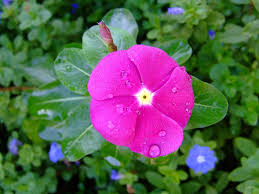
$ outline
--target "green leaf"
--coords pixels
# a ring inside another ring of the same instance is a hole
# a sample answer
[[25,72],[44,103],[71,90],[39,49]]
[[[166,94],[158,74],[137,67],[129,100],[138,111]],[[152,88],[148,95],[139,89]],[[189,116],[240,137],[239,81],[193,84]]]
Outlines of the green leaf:
[[[41,5],[34,3],[25,2],[23,5],[22,11],[18,17],[20,23],[19,27],[21,30],[25,30],[26,29],[34,26],[38,26],[48,21],[49,20],[51,16],[51,12],[49,11]],[[29,7],[29,11],[28,9]]]
[[85,51],[77,48],[65,48],[58,56],[56,59],[55,63],[55,67],[56,73],[60,81],[67,87],[76,93],[84,95],[86,95],[88,91],[87,88],[87,84],[91,73],[94,67],[89,65],[86,53]]
[[99,133],[95,130],[91,124],[90,116],[90,104],[88,103],[82,103],[68,118],[64,126],[62,126],[62,131],[61,133],[63,138],[62,141],[62,150],[66,158],[70,161],[75,161],[80,159],[86,155],[90,154],[100,149],[104,141],[104,140]]
[[252,0],[253,3],[257,11],[259,12],[259,0]]
[[249,4],[250,2],[250,0],[232,0],[230,1],[236,4]]
[[103,20],[106,25],[122,29],[126,31],[133,36],[135,40],[136,40],[138,32],[138,26],[134,17],[131,12],[127,9],[123,8],[118,8],[110,11],[104,16]]
[[[86,52],[87,57],[90,65],[94,67],[95,67],[100,60],[104,57],[109,54],[108,48],[106,43],[104,42],[100,36],[99,31],[99,27],[97,26],[93,26],[84,33],[83,38],[83,42],[82,47]],[[111,32],[113,40],[119,51],[120,50],[126,50],[130,47],[137,43],[136,42],[133,37],[127,32],[123,30],[117,28],[111,27],[108,26]]]
[[65,87],[58,82],[53,82],[49,84],[38,90],[34,91],[28,100],[29,111],[31,115],[46,119],[51,120],[55,119],[60,121],[66,119],[69,114],[83,101],[90,98],[84,96],[78,95],[65,88]]
[[149,182],[153,185],[159,188],[164,188],[163,177],[159,174],[156,172],[151,171],[147,171],[145,174],[146,177]]
[[256,146],[254,142],[246,138],[241,137],[237,137],[236,139],[235,137],[234,143],[235,145],[244,155],[249,156],[253,155],[256,151]]
[[127,165],[131,160],[131,158],[133,154],[129,149],[129,148],[121,146],[117,146],[108,142],[105,142],[102,147],[101,150],[102,154],[104,157],[108,157],[110,156],[114,158],[122,163],[122,165]]
[[242,193],[244,193],[248,188],[252,188],[255,187],[259,189],[259,180],[248,180],[242,183],[237,186],[237,190]]
[[192,85],[193,85],[194,96],[195,98],[195,102],[191,117],[185,129],[203,128],[209,126],[218,122],[224,118],[227,112],[228,108],[228,103],[224,95],[218,90],[213,86],[198,79],[194,77],[192,77],[193,81]]
[[182,64],[187,61],[190,57],[192,53],[192,49],[188,43],[184,40],[172,40],[165,43],[158,47],[160,48],[169,54],[179,65]]
[[249,33],[243,31],[243,28],[237,25],[233,24],[227,24],[225,27],[225,32],[222,32],[218,34],[219,40],[223,42],[224,43],[238,43],[246,41],[249,39]]

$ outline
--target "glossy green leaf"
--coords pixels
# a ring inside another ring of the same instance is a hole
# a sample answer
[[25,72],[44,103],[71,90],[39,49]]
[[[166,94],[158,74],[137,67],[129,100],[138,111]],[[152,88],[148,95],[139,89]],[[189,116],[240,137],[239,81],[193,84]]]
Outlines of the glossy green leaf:
[[192,84],[195,98],[195,102],[191,117],[185,129],[203,128],[209,126],[218,122],[224,118],[227,112],[228,108],[228,103],[224,95],[217,89],[213,86],[198,79],[194,77],[192,77],[193,81]]
[[73,112],[73,109],[83,101],[84,101],[90,98],[88,97],[83,96],[73,93],[58,82],[53,82],[38,90],[35,90],[29,98],[28,101],[29,111],[31,115],[50,120],[56,119],[57,120],[62,120],[66,119],[68,115],[72,112]]
[[[99,34],[99,27],[97,26],[93,26],[84,33],[83,38],[83,42],[82,47],[86,52],[88,59],[90,65],[95,67],[99,61],[109,53],[107,45],[102,39]],[[137,43],[136,42],[133,37],[127,32],[123,30],[117,28],[111,27],[108,28],[110,29],[115,45],[117,46],[118,50],[126,50],[130,47]]]
[[136,39],[137,38],[138,30],[138,26],[134,17],[131,12],[127,9],[123,8],[118,8],[110,11],[104,16],[103,20],[106,25],[122,29],[126,31],[130,34]]
[[172,40],[165,43],[164,43],[159,47],[163,50],[169,54],[179,65],[182,64],[187,61],[190,57],[192,53],[192,49],[188,43],[184,40]]
[[86,155],[90,154],[100,149],[104,140],[101,136],[93,127],[91,123],[90,116],[90,104],[88,103],[82,103],[67,119],[64,126],[62,126],[62,150],[66,158],[70,161],[75,161],[80,159]]
[[60,53],[56,59],[55,63],[55,67],[56,73],[60,81],[67,87],[76,93],[84,95],[86,95],[88,91],[87,88],[87,84],[91,73],[94,67],[90,65],[89,65],[86,53],[84,50],[76,48],[66,48]]

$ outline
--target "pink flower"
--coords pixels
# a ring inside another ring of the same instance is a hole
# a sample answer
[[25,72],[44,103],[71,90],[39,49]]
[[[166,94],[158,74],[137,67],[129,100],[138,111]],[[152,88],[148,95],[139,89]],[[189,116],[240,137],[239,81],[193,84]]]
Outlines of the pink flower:
[[194,104],[194,97],[192,87],[192,79],[186,72],[184,67],[180,67],[173,59],[160,49],[153,47],[141,45],[134,45],[130,49],[113,52],[102,59],[92,73],[88,85],[89,92],[92,98],[91,103],[90,114],[93,125],[100,134],[108,141],[116,145],[123,146],[128,146],[132,151],[151,158],[166,155],[178,149],[182,142],[183,138],[183,129],[186,125],[191,115]]

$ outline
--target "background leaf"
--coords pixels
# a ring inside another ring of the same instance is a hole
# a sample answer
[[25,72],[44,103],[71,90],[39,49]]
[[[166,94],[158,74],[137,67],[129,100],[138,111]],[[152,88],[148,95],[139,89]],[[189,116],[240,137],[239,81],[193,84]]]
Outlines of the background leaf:
[[138,33],[138,26],[134,17],[131,12],[127,9],[123,8],[118,8],[110,11],[104,16],[103,20],[106,25],[122,29],[126,31],[133,36],[135,40],[136,40]]

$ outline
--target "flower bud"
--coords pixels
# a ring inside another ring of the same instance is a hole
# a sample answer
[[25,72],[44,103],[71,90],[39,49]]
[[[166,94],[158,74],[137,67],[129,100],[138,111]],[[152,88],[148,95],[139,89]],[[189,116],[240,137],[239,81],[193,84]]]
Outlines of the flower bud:
[[111,33],[109,29],[104,23],[102,20],[99,24],[98,22],[100,35],[104,42],[107,44],[109,52],[117,51],[117,46],[114,44]]

